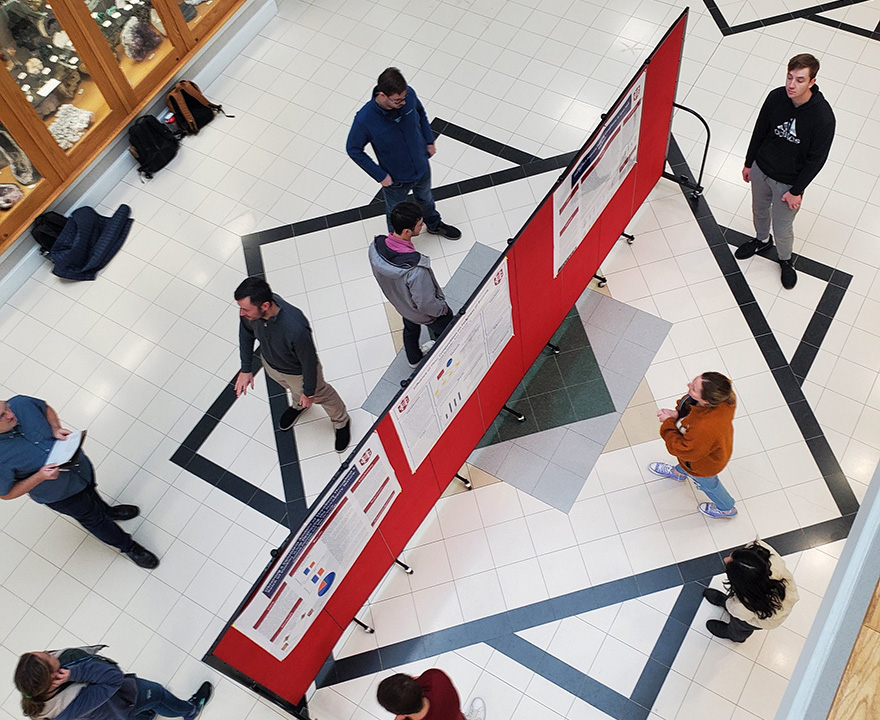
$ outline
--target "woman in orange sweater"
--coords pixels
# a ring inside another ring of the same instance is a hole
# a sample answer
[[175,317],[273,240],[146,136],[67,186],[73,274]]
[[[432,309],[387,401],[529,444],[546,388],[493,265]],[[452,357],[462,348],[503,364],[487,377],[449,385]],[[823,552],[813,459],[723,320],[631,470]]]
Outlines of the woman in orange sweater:
[[697,486],[711,501],[699,504],[698,509],[711,518],[730,518],[738,514],[734,500],[717,477],[730,460],[733,444],[733,421],[736,405],[736,399],[731,382],[726,376],[716,372],[705,372],[688,383],[688,394],[679,401],[676,410],[662,408],[657,415],[661,423],[660,434],[666,443],[667,449],[679,461],[676,466],[660,462],[651,463],[648,468],[655,474],[683,482],[690,476]]

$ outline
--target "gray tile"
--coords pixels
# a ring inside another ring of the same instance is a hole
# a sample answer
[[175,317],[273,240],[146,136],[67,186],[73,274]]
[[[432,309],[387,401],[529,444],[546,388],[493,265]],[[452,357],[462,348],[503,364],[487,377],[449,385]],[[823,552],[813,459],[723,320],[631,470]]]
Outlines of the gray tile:
[[481,278],[486,276],[500,255],[500,251],[494,249],[484,244],[477,242],[471,248],[459,267]]
[[592,418],[586,419],[570,425],[566,426],[566,428],[598,443],[604,447],[619,423],[621,416],[621,412],[615,412]]
[[508,454],[496,476],[511,484],[517,483],[521,487],[533,486],[540,477],[549,462],[534,453],[513,444]]
[[620,374],[633,380],[638,384],[644,377],[656,353],[656,349],[649,349],[622,338],[618,343],[609,359],[607,366],[613,369]]
[[607,368],[603,368],[603,378],[614,403],[615,409],[621,412],[626,409],[637,389],[640,381],[636,381]]
[[462,270],[459,267],[444,287],[444,293],[448,301],[455,310],[459,310],[475,291],[481,281],[483,276],[478,276],[470,272]]
[[592,315],[604,296],[600,293],[594,291],[588,288],[575,303],[576,308],[580,317],[585,324],[589,321]]
[[502,442],[485,447],[473,450],[468,459],[469,463],[482,470],[496,477],[499,477],[499,472],[502,465],[513,447],[513,442]]
[[536,454],[545,459],[549,460],[552,456],[562,439],[565,433],[565,427],[557,427],[518,438],[512,441],[517,445]]
[[504,482],[529,495],[534,496],[534,491],[539,479],[532,475],[512,473],[503,478]]
[[570,511],[587,480],[553,463],[550,463],[530,493],[533,497],[546,503],[552,507],[566,513]]
[[377,384],[363,403],[362,408],[374,415],[381,415],[400,389],[399,384],[390,381],[383,377]]
[[589,324],[585,328],[586,333],[596,360],[600,367],[604,367],[608,362],[621,337],[595,325]]
[[571,430],[567,430],[551,459],[553,463],[585,479],[589,474],[595,464],[596,459],[601,452],[604,446]]
[[603,295],[600,302],[590,317],[590,324],[598,326],[619,336],[623,336],[625,332],[638,310],[633,307]]
[[643,347],[658,351],[673,325],[669,322],[643,311],[638,311],[623,334],[625,338]]

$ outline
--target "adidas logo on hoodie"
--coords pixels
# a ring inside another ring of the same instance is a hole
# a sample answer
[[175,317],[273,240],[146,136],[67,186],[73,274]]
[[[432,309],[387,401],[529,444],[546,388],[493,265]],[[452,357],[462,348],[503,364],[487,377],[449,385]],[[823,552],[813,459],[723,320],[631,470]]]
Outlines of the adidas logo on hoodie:
[[788,141],[796,144],[800,144],[800,140],[797,136],[796,127],[796,118],[781,124],[774,131],[776,135]]

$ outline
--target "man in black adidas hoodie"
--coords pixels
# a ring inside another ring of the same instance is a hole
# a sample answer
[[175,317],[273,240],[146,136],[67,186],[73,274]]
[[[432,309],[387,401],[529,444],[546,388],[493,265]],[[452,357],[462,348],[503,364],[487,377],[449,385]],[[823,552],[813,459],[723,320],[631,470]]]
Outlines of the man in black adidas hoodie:
[[773,240],[770,234],[771,218],[781,270],[781,281],[784,288],[790,289],[795,286],[797,279],[791,256],[794,242],[793,221],[801,203],[804,190],[820,171],[827,159],[835,132],[835,119],[832,109],[815,83],[820,63],[811,54],[798,54],[789,61],[786,85],[770,92],[760,111],[747,152],[742,173],[744,181],[751,184],[753,217],[756,237],[740,246],[734,255],[739,259],[745,259],[772,246]]

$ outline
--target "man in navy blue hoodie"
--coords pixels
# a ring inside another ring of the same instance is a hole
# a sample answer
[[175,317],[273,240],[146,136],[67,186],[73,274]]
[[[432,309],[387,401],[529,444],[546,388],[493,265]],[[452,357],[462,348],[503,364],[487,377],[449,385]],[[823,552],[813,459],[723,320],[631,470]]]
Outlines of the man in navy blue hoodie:
[[804,190],[820,171],[827,159],[835,132],[835,118],[832,110],[816,84],[819,61],[811,54],[798,54],[789,61],[786,85],[770,92],[760,111],[747,152],[742,174],[744,181],[751,184],[753,217],[757,237],[740,246],[735,253],[736,258],[745,259],[772,246],[771,221],[775,237],[783,287],[789,290],[795,286],[797,278],[792,259],[794,218],[801,205]]
[[[391,210],[406,199],[411,191],[423,211],[427,231],[454,241],[462,236],[457,228],[442,222],[431,191],[431,177],[429,159],[436,151],[433,134],[424,108],[413,89],[407,83],[398,68],[390,67],[380,74],[371,99],[355,116],[346,144],[347,153],[358,165],[382,186],[385,201],[389,232],[393,232],[390,221]],[[377,163],[364,150],[367,144],[371,145],[376,156]]]

